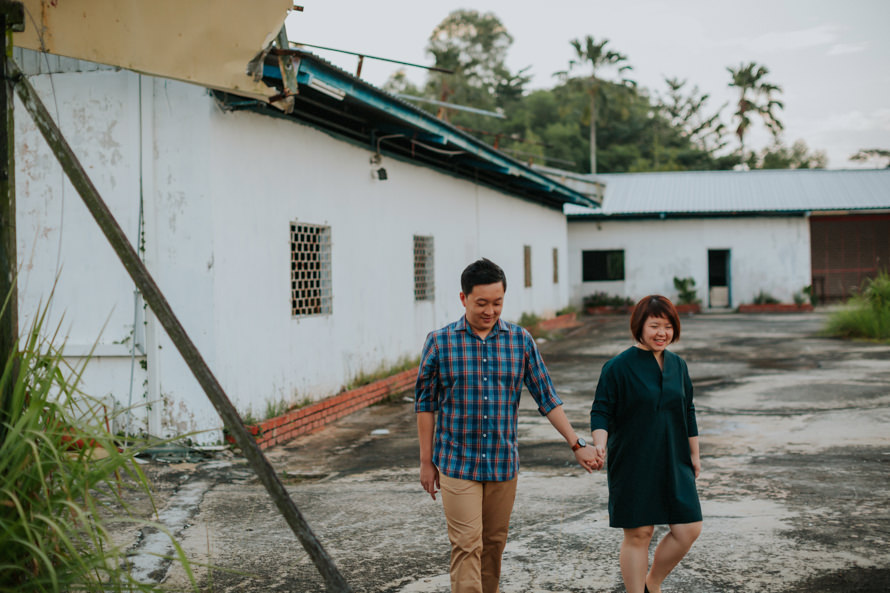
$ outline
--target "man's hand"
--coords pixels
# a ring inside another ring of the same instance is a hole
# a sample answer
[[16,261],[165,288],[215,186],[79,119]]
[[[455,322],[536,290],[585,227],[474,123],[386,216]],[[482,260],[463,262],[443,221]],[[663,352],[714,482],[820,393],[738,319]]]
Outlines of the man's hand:
[[439,477],[439,472],[435,465],[431,462],[421,462],[420,471],[420,479],[423,489],[430,494],[434,501],[436,498],[436,494],[440,488]]
[[591,446],[586,446],[578,449],[574,452],[576,459],[581,467],[589,473],[602,468],[604,459],[601,458],[597,452],[595,447]]

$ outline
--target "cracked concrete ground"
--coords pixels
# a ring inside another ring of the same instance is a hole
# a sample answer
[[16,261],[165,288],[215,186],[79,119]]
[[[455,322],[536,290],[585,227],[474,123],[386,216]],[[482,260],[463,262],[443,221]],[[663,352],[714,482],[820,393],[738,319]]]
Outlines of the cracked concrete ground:
[[[890,345],[843,341],[818,337],[825,313],[787,315],[703,315],[683,319],[682,338],[672,349],[686,359],[695,385],[703,464],[698,484],[704,512],[704,531],[690,553],[664,584],[664,592],[718,593],[890,591]],[[267,452],[304,516],[355,591],[387,593],[444,593],[448,591],[448,543],[440,500],[433,502],[418,485],[415,421],[411,402],[402,399],[362,410],[321,431]],[[577,467],[567,446],[537,411],[526,393],[520,414],[521,472],[503,568],[502,592],[623,592],[618,566],[619,530],[608,528],[606,480],[603,471],[589,476]],[[189,557],[197,564],[194,571],[204,591],[324,592],[315,568],[243,460],[234,456],[228,463],[152,464],[147,469],[158,487],[158,506],[181,511],[183,495],[194,501],[185,523],[174,529]],[[588,412],[602,363],[630,344],[625,317],[584,318],[582,326],[540,347],[577,433],[587,435]],[[165,582],[176,589],[186,583],[182,569],[175,563],[163,569]],[[201,497],[188,485],[203,482]],[[119,542],[135,534],[123,531],[115,536]]]

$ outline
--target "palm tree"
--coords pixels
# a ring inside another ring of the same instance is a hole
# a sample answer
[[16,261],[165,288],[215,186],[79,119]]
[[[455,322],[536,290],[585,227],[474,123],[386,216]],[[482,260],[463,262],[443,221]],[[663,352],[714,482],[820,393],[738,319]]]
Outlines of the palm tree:
[[740,142],[740,162],[745,163],[744,138],[751,124],[753,115],[759,115],[776,140],[783,127],[782,123],[777,119],[774,109],[784,109],[784,103],[773,98],[773,94],[778,94],[783,91],[779,86],[769,83],[764,80],[769,71],[766,67],[752,62],[740,65],[738,69],[726,67],[731,75],[730,87],[735,87],[739,89],[739,100],[733,118],[739,122],[735,132]]
[[[627,62],[627,57],[621,53],[604,49],[608,42],[606,38],[597,44],[592,36],[586,35],[583,41],[576,39],[570,41],[576,53],[576,59],[570,60],[568,70],[556,74],[567,79],[572,69],[589,67],[589,75],[581,80],[585,81],[586,90],[590,97],[589,109],[590,125],[590,173],[596,173],[596,140],[597,106],[601,86],[604,81],[598,77],[598,72],[604,67],[616,67],[618,75],[633,68]],[[622,78],[619,83],[633,85],[633,81]]]

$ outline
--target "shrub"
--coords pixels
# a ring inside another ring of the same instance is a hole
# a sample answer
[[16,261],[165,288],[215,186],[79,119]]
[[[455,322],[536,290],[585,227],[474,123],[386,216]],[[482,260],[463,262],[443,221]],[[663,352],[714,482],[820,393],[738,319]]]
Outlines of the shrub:
[[616,307],[631,306],[635,303],[633,300],[627,297],[623,297],[602,292],[597,292],[583,298],[583,303],[584,307],[592,307],[609,306]]
[[697,296],[697,292],[695,280],[692,277],[684,278],[673,277],[673,281],[675,288],[678,292],[678,304],[685,304],[692,305],[701,303],[701,300]]
[[521,316],[518,321],[518,325],[527,328],[533,327],[538,324],[541,320],[539,316],[533,313],[529,313],[523,312]]
[[781,302],[769,293],[761,290],[753,299],[753,304],[777,304]]
[[884,270],[874,278],[867,281],[859,295],[852,297],[844,308],[835,312],[830,316],[827,324],[826,331],[829,335],[848,338],[861,338],[886,341],[890,340],[890,275]]

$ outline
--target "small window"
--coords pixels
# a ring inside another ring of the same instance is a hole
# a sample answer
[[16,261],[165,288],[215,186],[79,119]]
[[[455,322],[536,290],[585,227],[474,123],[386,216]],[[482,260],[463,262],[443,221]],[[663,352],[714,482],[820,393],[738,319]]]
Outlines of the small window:
[[532,281],[531,246],[525,244],[524,249],[524,287],[532,287]]
[[552,254],[553,262],[553,283],[558,285],[559,281],[559,277],[558,266],[559,261],[558,254],[558,248],[553,248]]
[[414,235],[414,291],[415,301],[430,301],[434,299],[435,286],[434,285],[434,238],[431,236],[420,236]]
[[610,250],[608,251],[582,251],[582,279],[584,282],[595,281],[616,281],[625,279],[624,258],[624,250]]
[[332,313],[331,266],[331,230],[329,226],[292,222],[290,226],[291,244],[291,281],[292,315],[296,317],[319,315],[327,315]]

